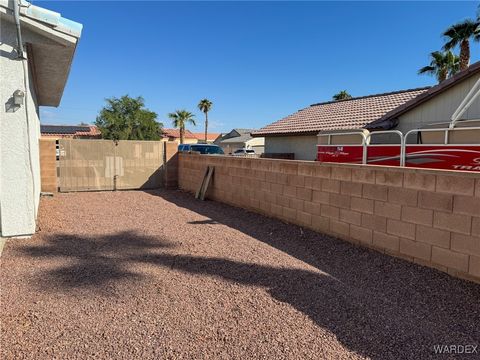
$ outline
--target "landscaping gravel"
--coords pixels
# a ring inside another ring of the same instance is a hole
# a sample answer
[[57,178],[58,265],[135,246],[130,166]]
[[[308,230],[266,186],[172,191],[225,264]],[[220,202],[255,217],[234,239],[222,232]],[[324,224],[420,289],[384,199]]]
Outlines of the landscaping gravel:
[[[447,358],[434,353],[434,345],[480,345],[480,285],[453,278],[440,272],[403,261],[292,225],[212,201],[201,202],[180,191],[161,190],[147,192],[137,191],[58,194],[41,200],[38,233],[30,239],[8,240],[1,258],[1,334],[0,359],[353,359],[364,358],[387,359],[410,359]],[[479,358],[478,353],[463,358]]]

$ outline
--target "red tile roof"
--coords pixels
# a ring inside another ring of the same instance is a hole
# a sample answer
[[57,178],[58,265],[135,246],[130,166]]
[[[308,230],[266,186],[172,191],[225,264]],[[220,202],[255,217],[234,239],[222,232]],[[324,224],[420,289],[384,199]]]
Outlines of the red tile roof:
[[[216,140],[220,135],[219,133],[208,133],[207,136],[207,140],[212,141]],[[203,133],[193,133],[194,136],[199,140],[204,140],[205,138],[205,134]]]
[[253,133],[252,136],[279,135],[295,135],[316,134],[320,131],[327,130],[357,129],[363,127],[369,123],[380,118],[388,112],[414,98],[428,90],[427,87],[366,96],[337,101],[331,101],[312,105],[267,126]]
[[90,130],[88,131],[78,131],[76,132],[76,136],[100,136],[101,134],[100,130],[96,127],[96,126],[93,125],[89,126]]
[[[179,138],[180,138],[180,133],[179,129],[172,129],[164,128],[162,129],[164,137]],[[185,138],[190,139],[197,139],[197,138],[193,133],[188,130],[185,130]]]
[[94,125],[81,125],[77,126],[67,125],[45,125],[41,124],[41,137],[69,137],[76,138],[80,137],[95,138],[100,138],[101,134],[100,130]]

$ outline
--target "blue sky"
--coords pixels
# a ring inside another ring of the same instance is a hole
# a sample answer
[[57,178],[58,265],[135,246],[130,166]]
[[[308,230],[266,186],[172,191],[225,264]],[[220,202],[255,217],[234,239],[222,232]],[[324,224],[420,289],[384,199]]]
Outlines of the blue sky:
[[[259,128],[313,103],[330,100],[334,93],[346,89],[355,96],[433,85],[436,79],[417,75],[417,70],[429,62],[428,54],[444,45],[441,33],[446,27],[462,19],[476,16],[477,2],[214,2],[46,1],[33,1],[37,5],[60,12],[63,16],[84,24],[84,28],[60,108],[41,108],[42,123],[63,124],[93,123],[106,98],[125,94],[144,97],[148,108],[158,113],[158,120],[171,127],[166,113],[185,108],[197,114],[197,132],[202,130],[203,116],[196,108],[199,99],[206,97],[215,103],[210,114],[211,132],[229,131],[233,127]],[[472,61],[480,61],[480,46],[472,45]]]

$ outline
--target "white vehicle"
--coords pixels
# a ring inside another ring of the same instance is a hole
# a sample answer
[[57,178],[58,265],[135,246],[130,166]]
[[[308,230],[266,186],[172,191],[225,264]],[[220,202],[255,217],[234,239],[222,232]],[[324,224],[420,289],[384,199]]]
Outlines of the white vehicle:
[[241,148],[243,149],[239,149],[235,150],[233,154],[231,154],[235,156],[250,155],[255,155],[255,151],[253,149],[249,149]]

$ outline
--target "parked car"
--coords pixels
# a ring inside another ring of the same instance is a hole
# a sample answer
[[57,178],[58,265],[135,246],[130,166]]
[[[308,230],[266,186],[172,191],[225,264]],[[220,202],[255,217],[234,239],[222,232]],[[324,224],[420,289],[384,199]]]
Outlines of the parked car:
[[188,152],[190,149],[190,144],[181,144],[179,145],[178,146],[178,151],[181,152]]
[[194,152],[202,154],[219,155],[224,155],[224,152],[222,148],[217,145],[209,144],[180,144],[178,148],[179,153],[180,152]]
[[243,149],[237,149],[232,155],[236,156],[247,155],[254,155],[255,153],[256,152],[252,149],[247,149],[241,148]]

